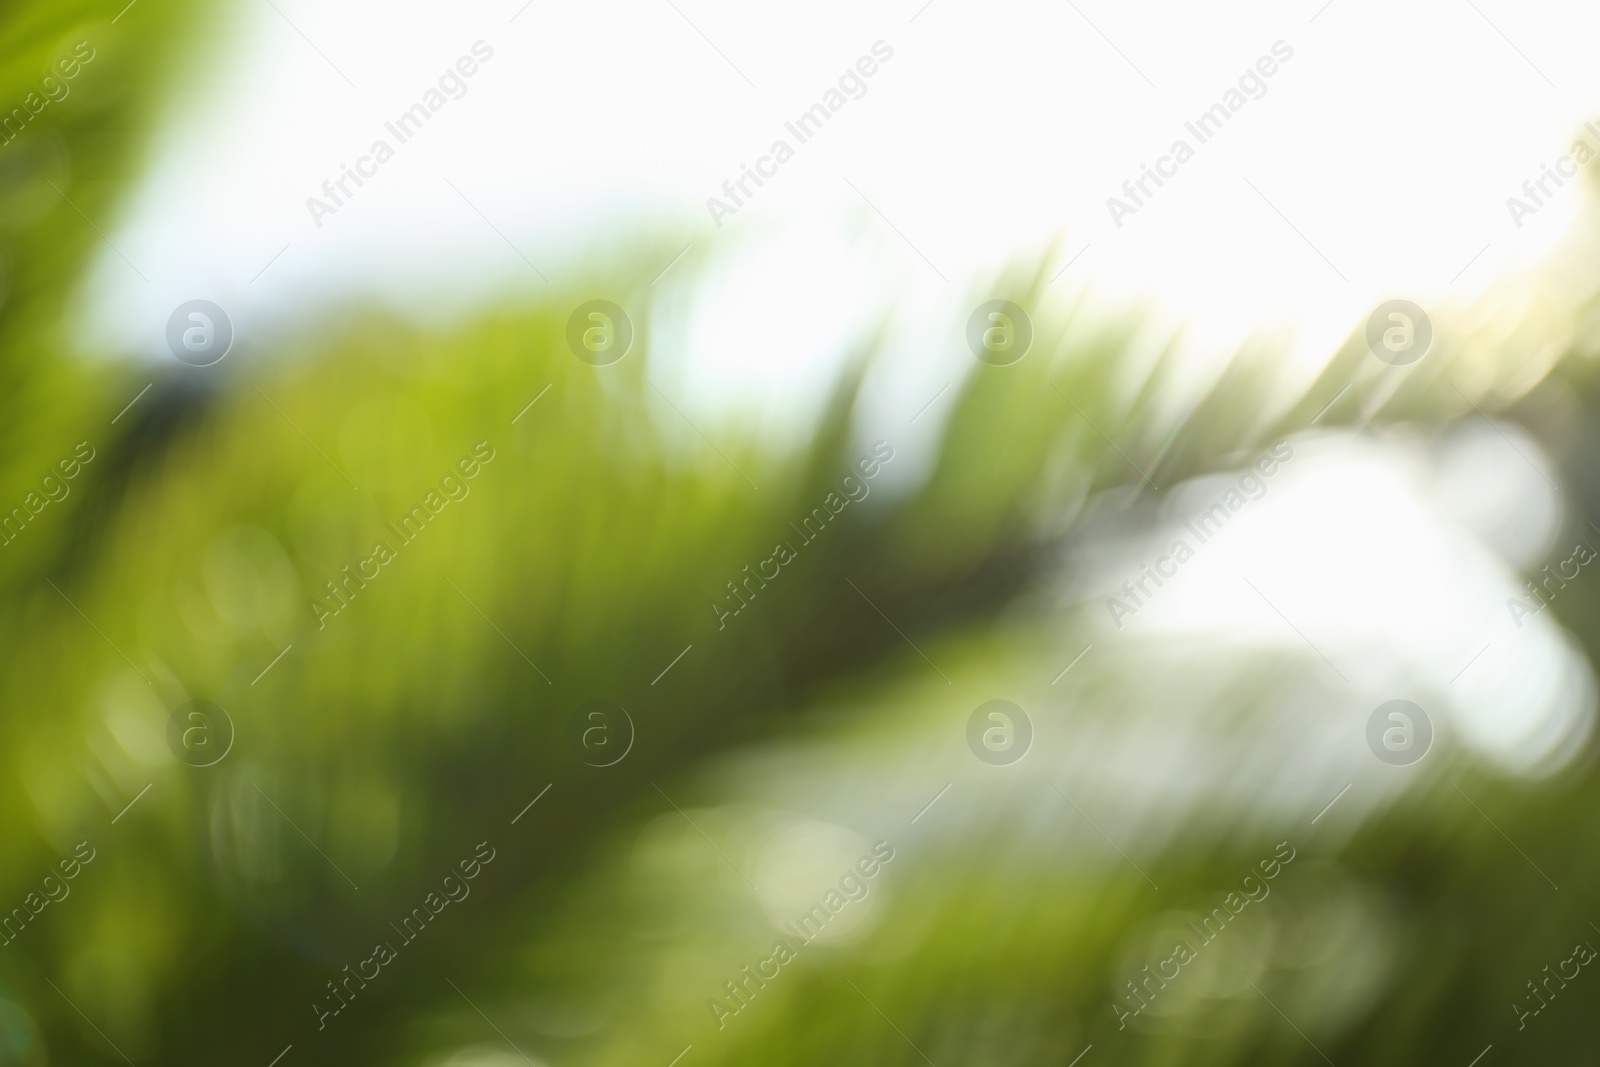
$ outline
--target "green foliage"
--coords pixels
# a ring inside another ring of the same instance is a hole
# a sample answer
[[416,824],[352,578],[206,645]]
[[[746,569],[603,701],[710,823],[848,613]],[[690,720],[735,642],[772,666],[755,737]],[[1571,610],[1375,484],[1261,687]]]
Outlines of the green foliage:
[[[0,12],[0,101],[21,100],[66,44],[89,39],[98,50],[73,93],[0,150],[0,504],[17,503],[87,441],[95,457],[0,555],[0,908],[22,903],[80,840],[97,856],[0,954],[0,1063],[421,1063],[513,1044],[553,1063],[1466,1062],[1490,1041],[1510,1040],[1506,1007],[1520,986],[1584,935],[1595,829],[1588,772],[1534,794],[1466,778],[1463,786],[1563,887],[1546,890],[1477,816],[1463,817],[1447,788],[1412,798],[1347,841],[1321,830],[1166,1023],[1121,1031],[1109,1003],[1135,973],[1128,952],[1154,918],[1175,907],[1211,906],[1279,840],[1264,820],[1204,808],[1184,813],[1139,874],[1089,831],[1127,784],[1109,779],[1068,803],[1047,771],[1072,757],[1067,724],[1104,724],[1169,698],[1219,736],[1265,708],[1297,664],[1194,664],[1182,649],[1102,654],[1059,687],[1050,680],[1086,640],[1039,593],[1073,535],[1076,510],[1091,493],[1123,491],[1130,503],[1299,426],[1364,371],[1350,350],[1283,412],[1268,349],[1244,353],[1198,400],[1173,413],[1163,351],[1141,366],[1133,328],[1039,322],[1040,355],[1009,368],[984,367],[961,385],[933,455],[913,457],[888,429],[858,441],[857,377],[846,375],[815,435],[787,452],[747,426],[707,426],[710,446],[650,384],[649,323],[633,355],[595,369],[569,356],[562,339],[579,286],[442,333],[352,311],[316,338],[248,343],[217,368],[112,364],[72,343],[68,310],[196,10],[142,0],[116,22],[74,0]],[[807,947],[724,1028],[706,1003],[769,949],[782,868],[741,869],[797,825],[891,841],[898,853],[862,906],[876,917],[861,939]],[[878,435],[927,471],[844,510],[732,619],[707,606],[788,540]],[[966,714],[999,686],[1048,711],[1037,757],[1010,779],[979,774],[960,746]],[[483,841],[496,857],[344,1010],[322,1022],[314,1005]],[[185,700],[224,706],[238,729],[227,759],[208,769],[179,764],[166,740],[169,717]],[[605,769],[577,758],[582,703],[614,700],[632,715],[628,757]],[[1581,1009],[1557,1002],[1524,1047],[1554,1056],[1586,1047]],[[601,288],[626,306],[644,306],[645,268],[609,273]],[[1445,418],[1434,387],[1401,398],[1414,418]],[[374,577],[344,582],[383,541],[393,552]],[[392,526],[418,504],[427,526],[408,542]]]

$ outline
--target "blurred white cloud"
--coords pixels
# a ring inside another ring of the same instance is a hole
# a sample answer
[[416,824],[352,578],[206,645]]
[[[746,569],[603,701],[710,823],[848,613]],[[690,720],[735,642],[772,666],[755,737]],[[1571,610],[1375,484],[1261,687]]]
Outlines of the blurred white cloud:
[[[1507,600],[1526,596],[1516,569],[1545,556],[1561,531],[1562,500],[1547,478],[1551,465],[1535,443],[1516,426],[1452,432],[1437,448],[1401,429],[1381,438],[1339,432],[1301,437],[1258,501],[1249,501],[1203,542],[1182,523],[1218,499],[1235,478],[1206,478],[1174,489],[1169,505],[1172,527],[1154,533],[1119,562],[1085,576],[1097,592],[1084,606],[1110,640],[1211,641],[1244,656],[1272,648],[1320,660],[1359,711],[1398,697],[1422,703],[1449,740],[1490,763],[1517,773],[1546,774],[1567,762],[1594,728],[1595,684],[1586,657],[1549,614],[1511,613]],[[1149,594],[1132,614],[1113,620],[1106,598],[1130,599],[1115,584],[1132,576],[1180,537],[1195,552],[1162,587],[1142,586]],[[1470,497],[1460,483],[1460,467],[1469,462],[1478,475]],[[1486,529],[1479,518],[1487,513],[1500,520]]]
[[[204,43],[136,193],[109,231],[149,283],[107,248],[84,290],[93,340],[160,359],[166,313],[197,295],[229,307],[247,342],[351,299],[380,300],[419,320],[444,320],[570,280],[647,240],[707,272],[686,295],[684,404],[725,414],[733,404],[803,422],[849,344],[893,308],[891,345],[908,353],[885,402],[910,414],[969,364],[954,315],[1015,255],[1048,254],[1063,301],[1086,284],[1110,301],[1154,293],[1154,321],[1183,327],[1194,358],[1213,363],[1259,329],[1292,334],[1295,356],[1315,365],[1378,298],[1400,292],[1427,305],[1464,297],[1546,252],[1570,221],[1583,195],[1571,182],[1518,230],[1505,201],[1565,150],[1599,98],[1600,76],[1586,54],[1600,11],[1577,3],[1429,2],[1397,9],[1369,0],[1121,8],[1108,4],[912,2],[751,7],[720,0],[631,0],[575,6],[517,0],[439,5],[245,0]],[[895,51],[867,86],[720,230],[704,204],[880,39]],[[305,204],[480,39],[494,52],[468,86],[319,230]],[[1280,39],[1294,58],[1134,216],[1115,227],[1105,204]]]

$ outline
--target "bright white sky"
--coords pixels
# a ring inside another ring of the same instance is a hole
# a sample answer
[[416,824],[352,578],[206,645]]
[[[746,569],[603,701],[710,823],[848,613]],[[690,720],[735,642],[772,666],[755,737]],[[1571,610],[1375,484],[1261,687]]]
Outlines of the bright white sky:
[[[108,231],[148,284],[107,248],[85,290],[100,341],[162,359],[165,317],[180,301],[205,296],[230,310],[243,346],[278,325],[352,298],[376,298],[433,321],[548,288],[585,277],[648,238],[665,266],[685,244],[690,251],[655,287],[665,321],[657,373],[691,408],[804,417],[848,344],[893,312],[894,384],[882,402],[905,418],[973,362],[959,342],[961,321],[1013,256],[1047,252],[1063,305],[1086,286],[1105,298],[1152,296],[1204,366],[1257,329],[1293,335],[1297,357],[1313,365],[1381,298],[1401,294],[1429,306],[1485,288],[1497,272],[1533,261],[1562,233],[1583,194],[1571,185],[1519,231],[1504,201],[1563,153],[1600,94],[1588,43],[1600,38],[1600,11],[1593,4],[1442,0],[1397,6],[1384,0],[1139,4],[948,0],[753,6],[724,0],[617,0],[587,4],[486,0],[450,4],[241,0],[229,29],[213,37],[164,133],[147,177]],[[317,229],[305,204],[479,38],[495,56],[351,202]],[[735,217],[716,229],[704,204],[880,38],[895,56]],[[1295,54],[1139,214],[1114,227],[1105,203],[1281,39]]]

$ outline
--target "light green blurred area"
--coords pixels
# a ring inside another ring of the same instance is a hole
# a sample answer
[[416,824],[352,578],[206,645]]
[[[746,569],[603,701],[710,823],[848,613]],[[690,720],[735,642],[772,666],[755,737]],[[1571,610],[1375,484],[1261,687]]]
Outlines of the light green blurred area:
[[[1588,747],[1547,779],[1512,776],[1450,743],[1405,777],[1377,766],[1324,822],[1349,708],[1312,649],[1245,649],[1222,634],[1108,644],[1062,589],[1098,506],[1148,523],[1153,481],[1169,489],[1303,430],[1347,383],[1353,397],[1319,424],[1355,434],[1403,424],[1423,435],[1486,411],[1523,422],[1560,467],[1574,514],[1593,512],[1592,296],[1544,274],[1508,281],[1498,304],[1442,320],[1438,355],[1406,374],[1374,364],[1354,337],[1290,405],[1270,344],[1244,352],[1197,396],[1164,391],[1174,354],[1134,367],[1135,320],[1111,329],[1041,310],[1037,356],[971,376],[928,455],[861,418],[853,367],[809,439],[784,449],[735,419],[705,438],[650,386],[651,322],[622,363],[597,369],[566,350],[567,314],[594,293],[642,307],[660,250],[448,331],[427,331],[365,308],[267,349],[247,342],[215,368],[133,365],[76,350],[65,308],[174,87],[169,74],[208,12],[144,0],[125,19],[67,0],[0,12],[0,102],[23,98],[63,47],[83,38],[97,50],[67,99],[1,149],[0,504],[20,503],[83,442],[94,456],[0,553],[0,906],[27,919],[0,948],[0,1064],[280,1062],[433,1064],[980,1063],[1116,1063],[1467,1062],[1488,1044],[1524,1060],[1575,1058],[1590,1046],[1581,982],[1520,1029],[1510,1003],[1592,931],[1596,793]],[[790,532],[880,438],[918,478],[885,479],[844,510],[730,620],[707,607]],[[1115,1009],[1182,926],[1215,909],[1283,841],[1296,859],[1126,1027]],[[1036,739],[1023,762],[999,768],[975,760],[964,739],[971,710],[1000,697],[1030,710]],[[185,766],[168,740],[171,716],[191,699],[222,706],[236,734],[213,767]],[[610,767],[584,761],[582,706],[597,699],[627,709],[632,746]],[[1587,656],[1600,624],[1584,578],[1552,610]],[[383,541],[395,554],[331,616],[310,607]],[[894,852],[847,905],[827,898],[880,841]],[[388,528],[435,490],[450,496],[409,544]],[[728,991],[782,939],[797,953],[770,978]],[[493,852],[459,901],[434,901],[480,847]],[[395,951],[376,978],[330,991],[381,943]],[[1027,265],[996,284],[1028,303],[1044,280]],[[830,914],[815,942],[785,929],[817,904]],[[83,841],[95,855],[67,880],[59,864]],[[420,906],[431,918],[409,938],[399,927]],[[474,454],[478,473],[440,488]]]

